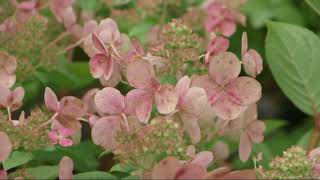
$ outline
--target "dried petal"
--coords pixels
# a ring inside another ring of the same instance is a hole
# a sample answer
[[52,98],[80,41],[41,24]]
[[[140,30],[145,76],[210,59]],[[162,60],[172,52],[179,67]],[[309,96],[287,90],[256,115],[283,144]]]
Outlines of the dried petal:
[[135,112],[136,104],[137,106],[138,102],[141,102],[141,99],[140,99],[146,92],[146,91],[138,89],[134,89],[130,91],[129,91],[125,97],[125,112],[126,114],[130,114],[134,112]]
[[73,160],[70,158],[66,156],[64,156],[60,162],[59,165],[59,179],[62,180],[73,179]]
[[193,87],[189,89],[183,98],[183,100],[181,104],[181,111],[184,113],[188,113],[186,114],[191,115],[198,118],[205,108],[206,104],[207,106],[208,99],[205,90],[201,88],[197,87]]
[[0,162],[2,162],[6,160],[10,155],[13,147],[9,137],[8,136],[5,132],[0,132]]
[[11,87],[15,84],[16,80],[16,75],[14,74],[8,74],[7,72],[3,71],[0,70],[0,86]]
[[263,60],[261,56],[256,50],[250,49],[250,50],[246,52],[243,56],[243,60],[242,60],[244,67],[245,72],[249,75],[255,78],[256,76],[262,72],[263,68]]
[[189,77],[187,76],[185,76],[181,78],[177,83],[175,87],[175,89],[176,93],[179,98],[179,99],[184,96],[187,92],[191,84],[191,81]]
[[54,112],[58,112],[59,108],[59,102],[57,97],[53,91],[48,87],[46,87],[44,97],[45,104],[48,109],[49,110]]
[[241,52],[241,56],[244,57],[244,54],[247,52],[248,48],[248,42],[247,33],[245,32],[243,32],[242,37],[242,41]]
[[11,102],[11,110],[14,111],[18,109],[22,106],[22,102],[25,94],[25,90],[21,87],[17,87],[11,94],[11,99],[12,97],[10,104]]
[[124,111],[125,106],[125,102],[124,97],[118,89],[107,87],[97,92],[95,96],[95,103],[97,108],[99,112],[111,115],[120,114]]
[[136,88],[142,89],[146,88],[151,87],[152,79],[156,78],[155,77],[155,73],[154,70],[152,66],[148,61],[142,60],[137,60],[128,64],[127,69],[127,78],[130,85]]
[[256,120],[254,121],[249,125],[247,129],[247,133],[253,142],[258,143],[262,142],[264,138],[263,132],[265,131],[266,127],[265,128],[265,124],[264,122],[259,120]]
[[160,90],[156,92],[155,97],[155,102],[159,113],[164,114],[168,114],[175,110],[176,107],[178,102],[178,98],[174,89],[171,85],[166,84],[162,86]]
[[198,143],[201,139],[201,131],[197,119],[198,121],[197,117],[192,116],[185,114],[182,113],[181,115],[181,119],[183,122],[183,126],[184,130],[188,133],[193,144],[194,144]]
[[209,73],[210,77],[218,83],[218,84],[223,85],[230,83],[232,81],[237,78],[237,77],[240,73],[241,69],[241,65],[239,60],[236,55],[230,52],[224,52],[215,56],[210,60],[209,67]]
[[215,82],[207,75],[202,75],[200,76],[193,76],[192,78],[192,82],[191,87],[198,87],[202,88],[206,91],[209,101],[215,101],[217,97],[220,93],[219,85]]
[[85,115],[86,114],[86,110],[85,105],[81,100],[75,97],[69,96],[65,96],[67,97],[63,97],[60,102],[60,114],[66,116],[68,116],[74,118],[79,118]]
[[106,68],[105,63],[109,60],[107,56],[104,54],[95,54],[90,60],[89,64],[90,66],[90,71],[91,73],[94,78],[98,78],[102,76],[105,72]]
[[242,133],[241,138],[240,136],[239,148],[239,152],[240,160],[244,162],[248,160],[250,156],[252,148],[252,143],[249,136],[248,137],[247,133]]
[[168,157],[162,160],[153,168],[152,173],[152,179],[175,179],[176,174],[178,171],[182,166],[182,165],[176,158],[172,157]]
[[227,144],[221,141],[218,142],[214,145],[213,152],[215,159],[222,160],[224,160],[228,158],[229,156],[229,148]]
[[5,108],[9,106],[10,105],[8,99],[9,101],[10,94],[11,96],[11,92],[9,88],[4,86],[0,86],[0,108]]
[[209,44],[207,48],[208,54],[209,55],[206,59],[205,57],[205,63],[208,64],[210,60],[210,55],[215,55],[219,53],[226,52],[228,50],[229,46],[229,40],[226,38],[220,36],[216,36],[218,37],[213,38]]
[[135,111],[136,115],[140,122],[145,123],[147,123],[149,121],[152,109],[153,101],[153,95],[149,93],[144,93],[136,102],[136,106]]
[[221,27],[221,32],[224,36],[229,37],[235,33],[236,31],[236,23],[232,21],[224,21],[224,23],[223,21],[221,25],[220,29]]
[[194,158],[191,162],[191,164],[195,164],[201,166],[206,169],[213,160],[213,156],[212,152],[208,151],[202,151],[197,154],[196,154]]
[[102,54],[106,54],[108,52],[105,46],[104,46],[103,42],[97,34],[93,33],[92,34],[92,41],[95,48],[99,50]]

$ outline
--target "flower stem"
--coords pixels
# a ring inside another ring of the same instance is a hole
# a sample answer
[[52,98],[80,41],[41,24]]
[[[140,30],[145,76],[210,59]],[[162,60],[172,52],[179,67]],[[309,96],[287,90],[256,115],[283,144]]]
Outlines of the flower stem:
[[12,119],[11,116],[11,112],[10,107],[7,107],[8,117],[8,119],[11,123]]
[[316,115],[314,121],[315,121],[315,125],[313,129],[313,130],[308,146],[308,152],[309,152],[315,148],[318,144],[320,136],[320,116],[318,115]]

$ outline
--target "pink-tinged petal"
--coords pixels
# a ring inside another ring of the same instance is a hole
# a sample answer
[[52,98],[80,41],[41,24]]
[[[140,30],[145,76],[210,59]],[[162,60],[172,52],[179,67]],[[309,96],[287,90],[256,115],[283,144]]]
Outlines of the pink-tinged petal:
[[90,60],[89,64],[90,66],[90,71],[93,77],[96,78],[100,78],[105,73],[107,69],[110,69],[110,67],[108,68],[106,68],[106,66],[108,62],[111,58],[107,56],[104,54],[95,54]]
[[127,114],[128,115],[133,113],[134,111],[135,113],[135,109],[139,101],[140,103],[141,101],[141,97],[143,97],[143,96],[146,92],[146,91],[138,89],[134,89],[130,91],[129,91],[125,97],[125,114]]
[[75,134],[75,131],[72,129],[61,126],[61,127],[58,128],[58,132],[60,136],[67,137],[69,137]]
[[0,179],[5,180],[9,179],[8,178],[8,175],[6,171],[2,170],[0,170]]
[[0,68],[0,86],[11,87],[15,84],[16,80],[16,75],[14,74],[8,74],[5,70],[1,70]]
[[241,161],[244,162],[248,160],[250,156],[252,149],[252,143],[250,139],[250,138],[247,133],[242,133],[241,137],[240,135],[239,150],[239,156]]
[[186,154],[187,156],[191,158],[195,158],[193,157],[197,154],[195,154],[196,150],[194,145],[190,145],[187,147]]
[[207,179],[222,179],[220,178],[227,174],[231,171],[231,168],[226,166],[224,167],[220,167],[208,173]]
[[79,99],[75,97],[69,96],[65,96],[67,97],[63,97],[60,102],[60,114],[66,116],[68,116],[74,118],[79,118],[85,115],[87,111],[84,103]]
[[181,78],[177,83],[175,87],[175,90],[177,95],[179,99],[185,95],[190,87],[191,83],[191,81],[189,77],[187,76],[185,76]]
[[4,108],[9,106],[10,105],[8,100],[9,100],[11,93],[10,89],[8,87],[4,86],[1,86],[0,84],[0,108]]
[[121,71],[119,66],[120,66],[116,61],[112,60],[113,62],[113,68],[111,76],[107,79],[105,79],[105,76],[100,77],[100,79],[99,79],[101,84],[105,87],[114,87],[119,84],[119,83],[122,79],[122,76]]
[[76,19],[77,19],[76,15],[72,6],[71,6],[69,7],[68,7],[63,11],[62,18],[64,25],[67,29],[71,28],[72,26],[76,24]]
[[90,127],[92,128],[96,122],[100,119],[99,117],[95,115],[91,115],[88,120]]
[[224,21],[220,26],[221,33],[225,36],[228,37],[232,36],[236,31],[236,23],[232,21]]
[[176,175],[175,179],[205,179],[207,175],[207,173],[206,169],[201,166],[193,164],[186,164],[181,168],[180,168]]
[[73,145],[73,141],[70,139],[66,138],[62,138],[59,140],[59,144],[64,147],[69,147]]
[[144,93],[136,102],[135,112],[138,119],[141,123],[147,123],[149,120],[151,115],[153,102],[153,95],[149,93]]
[[247,129],[247,133],[253,142],[258,143],[262,142],[264,140],[264,136],[263,134],[266,128],[266,127],[264,122],[259,120],[256,120],[254,121],[249,125]]
[[162,114],[168,114],[174,111],[176,107],[178,102],[178,98],[174,88],[170,85],[168,84],[164,84],[166,85],[162,85],[160,90],[156,92],[155,97],[155,101],[157,108],[158,112]]
[[227,94],[223,92],[223,93],[220,94],[217,100],[213,103],[211,105],[213,112],[220,118],[225,120],[229,120],[237,118],[245,108],[245,106],[242,106],[233,102]]
[[96,33],[92,33],[92,40],[94,47],[100,51],[100,52],[104,54],[108,52],[104,44],[103,43],[103,42],[100,38]]
[[[229,46],[229,40],[223,37],[218,36],[218,37],[213,38],[209,44],[207,48],[207,52],[208,50],[209,55],[215,55],[219,53],[226,52],[228,50]],[[206,59],[205,57],[205,63],[208,64],[210,59],[208,56]]]
[[256,51],[252,49],[251,49],[243,55],[243,63],[245,72],[249,75],[255,78],[256,76],[262,72],[263,68],[263,60],[260,54]]
[[92,20],[89,21],[85,23],[83,28],[82,35],[85,37],[89,35],[89,34],[94,32],[98,27],[98,25],[96,21]]
[[202,151],[197,154],[196,154],[194,158],[191,162],[191,164],[195,164],[201,166],[206,169],[213,160],[214,157],[213,156],[212,152],[208,151]]
[[197,144],[201,139],[201,131],[199,126],[197,117],[192,116],[182,113],[181,114],[181,119],[183,123],[183,128],[188,134],[193,144]]
[[83,48],[86,54],[91,58],[95,55],[99,53],[102,53],[98,51],[93,44],[92,38],[92,34],[93,33],[89,34],[84,38],[83,44]]
[[155,74],[153,66],[147,61],[143,60],[137,60],[128,64],[127,69],[127,78],[130,85],[136,88],[140,89],[149,88],[151,87],[152,79],[156,78],[155,77]]
[[213,151],[214,157],[214,158],[218,160],[226,160],[229,156],[229,148],[227,144],[221,141],[220,141],[218,142],[214,145]]
[[210,77],[218,83],[218,84],[223,85],[230,83],[232,81],[237,78],[240,73],[241,69],[241,65],[239,60],[236,55],[230,52],[224,52],[214,56],[213,56],[209,63],[209,73]]
[[255,103],[261,98],[262,88],[259,82],[253,78],[249,77],[242,76],[237,78],[233,81],[226,87],[226,91],[232,101],[238,104],[243,105],[249,105]]
[[97,108],[99,112],[112,115],[119,114],[121,114],[124,110],[125,106],[125,102],[124,97],[118,89],[107,87],[97,92],[95,96],[95,103]]
[[68,180],[73,179],[73,160],[70,158],[66,156],[64,156],[60,162],[59,165],[59,179],[62,180]]
[[168,157],[162,160],[156,165],[155,166],[152,171],[152,179],[175,179],[176,173],[181,169],[182,165],[176,158],[172,157]]
[[16,58],[12,56],[9,56],[7,60],[5,62],[3,67],[5,71],[9,74],[14,74],[16,72],[17,64]]
[[133,40],[132,42],[132,46],[133,50],[137,55],[142,56],[145,54],[145,53],[141,45],[138,40]]
[[105,68],[103,76],[104,80],[109,80],[111,77],[113,73],[114,67],[114,61],[112,57],[111,56],[107,56],[107,58],[105,62]]
[[3,162],[4,161],[10,156],[13,146],[11,142],[9,137],[8,136],[5,132],[0,132],[0,162]]
[[97,121],[93,126],[91,134],[93,142],[97,145],[101,146],[106,149],[113,149],[116,145],[117,143],[115,139],[115,136],[120,127],[121,116],[106,116]]
[[48,131],[48,136],[50,140],[53,144],[57,144],[59,140],[59,135],[54,131],[50,131],[49,133]]
[[36,7],[36,1],[32,1],[34,0],[30,1],[25,1],[18,4],[17,8],[23,10],[29,11],[35,9]]
[[208,102],[208,98],[207,97],[206,92],[204,89],[197,87],[193,87],[189,89],[183,98],[181,105],[180,103],[181,109],[182,112],[183,110],[183,113],[187,113],[187,114],[198,118],[200,115],[204,110]]
[[94,88],[89,90],[88,90],[82,98],[82,101],[85,103],[86,107],[87,111],[88,109],[88,113],[93,114],[97,111],[97,109],[94,101],[94,97],[96,93],[101,89],[97,88]]
[[217,97],[218,97],[220,93],[220,89],[219,85],[215,82],[207,75],[200,75],[202,76],[195,75],[197,76],[192,76],[192,80],[191,87],[198,87],[202,88],[206,91],[209,101],[215,101]]
[[99,29],[101,34],[99,34],[103,41],[103,42],[110,43],[110,44],[115,42],[116,41],[120,38],[120,33],[117,26],[116,22],[109,18],[105,18],[107,19],[102,20],[99,25]]
[[25,94],[25,92],[24,88],[20,87],[17,87],[11,94],[12,101],[10,102],[11,104],[11,110],[14,111],[21,107],[22,106],[22,102]]
[[233,171],[229,173],[222,177],[220,178],[223,179],[246,179],[246,180],[250,179],[254,179],[258,178],[256,176],[256,171],[253,169],[247,169],[245,170]]
[[49,110],[54,112],[58,112],[59,108],[59,102],[57,97],[55,93],[48,87],[46,87],[44,97],[45,104],[48,109]]
[[308,153],[308,158],[311,160],[315,158],[320,155],[320,147],[318,147],[312,150]]
[[244,54],[247,52],[248,48],[248,42],[247,33],[245,32],[243,32],[242,37],[242,41],[241,52],[241,56],[244,57]]

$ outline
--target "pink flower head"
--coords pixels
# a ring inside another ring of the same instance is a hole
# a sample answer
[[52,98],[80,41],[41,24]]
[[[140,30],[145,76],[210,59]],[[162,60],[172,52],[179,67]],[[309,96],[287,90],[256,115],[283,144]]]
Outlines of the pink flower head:
[[7,55],[7,54],[0,52],[0,85],[9,88],[13,86],[16,80],[16,76],[15,74],[17,66],[17,62],[15,57]]
[[193,143],[195,143],[199,142],[201,138],[201,134],[200,129],[198,122],[200,115],[205,108],[205,105],[206,107],[208,101],[207,97],[206,92],[204,89],[197,87],[192,87],[190,88],[191,81],[189,77],[185,76],[179,80],[175,88],[176,93],[179,99],[178,102],[178,108],[181,119],[183,121],[184,127],[184,128],[188,133]]
[[53,91],[48,87],[47,87],[45,91],[44,98],[46,106],[50,111],[55,112],[55,119],[58,120],[61,125],[65,127],[73,129],[77,129],[81,127],[81,125],[77,118],[79,118],[85,115],[87,110],[85,104],[79,99],[75,97],[69,96],[63,97],[60,102],[59,102],[57,97]]
[[22,102],[24,97],[25,92],[23,88],[22,87],[18,87],[12,91],[7,87],[1,86],[0,87],[0,108],[8,108],[12,111],[14,111],[18,109],[22,106]]
[[1,132],[0,130],[0,162],[3,162],[10,156],[13,146],[8,135],[4,132]]
[[243,62],[245,72],[250,76],[255,77],[262,72],[263,68],[263,60],[261,56],[256,50],[252,49],[249,49],[248,51],[248,43],[247,34],[245,31],[242,35],[242,64]]
[[71,138],[70,137],[74,134],[74,130],[67,128],[63,127],[58,121],[54,122],[52,129],[53,130],[48,133],[49,138],[53,144],[59,144],[64,147],[72,146],[73,144],[73,142]]
[[207,17],[205,21],[205,25],[208,32],[218,32],[222,34],[224,36],[229,37],[235,33],[236,29],[236,23],[239,22],[243,24],[245,24],[245,16],[244,16],[237,11],[234,7],[230,7],[230,3],[229,5],[228,2],[224,1],[214,0],[206,7],[207,11]]
[[73,164],[73,160],[67,156],[64,156],[61,160],[59,164],[59,179],[62,180],[73,179],[73,169],[74,165]]
[[213,111],[219,118],[227,120],[233,119],[237,118],[246,107],[251,104],[256,103],[260,99],[261,95],[261,87],[260,83],[253,78],[244,76],[238,77],[240,73],[241,69],[241,65],[239,60],[233,53],[229,52],[224,52],[212,57],[209,63],[209,75],[195,76],[192,82],[192,87],[201,87],[206,90],[209,101],[211,105]]
[[8,179],[8,175],[6,171],[4,170],[0,170],[0,179],[5,180],[7,180]]
[[205,64],[209,64],[210,57],[211,57],[217,54],[222,52],[226,52],[228,50],[229,46],[229,40],[225,38],[220,36],[215,36],[217,37],[212,38],[207,48],[207,52],[205,56]]
[[169,84],[161,85],[156,76],[152,65],[148,61],[144,60],[137,60],[128,64],[127,69],[127,78],[130,85],[136,88],[136,89],[130,91],[127,96],[128,96],[132,99],[134,110],[139,120],[144,123],[147,123],[150,117],[153,103],[154,99],[159,113],[164,114],[168,114],[175,110],[176,106],[178,102],[178,98],[173,87]]

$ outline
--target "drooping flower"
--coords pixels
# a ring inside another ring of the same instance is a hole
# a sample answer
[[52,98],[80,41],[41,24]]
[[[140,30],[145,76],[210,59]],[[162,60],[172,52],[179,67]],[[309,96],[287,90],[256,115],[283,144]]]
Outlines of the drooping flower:
[[74,166],[73,164],[73,160],[67,156],[64,156],[61,160],[59,164],[59,179],[62,180],[68,180],[73,179],[73,170]]
[[209,64],[210,57],[211,57],[217,54],[222,52],[226,52],[228,50],[229,46],[229,41],[228,39],[221,36],[214,36],[209,43],[207,48],[207,52],[205,56],[205,64]]
[[59,102],[57,97],[53,91],[48,87],[46,87],[44,98],[46,106],[50,111],[55,113],[53,120],[54,119],[55,119],[63,126],[67,128],[77,129],[81,127],[81,125],[78,119],[85,115],[87,110],[86,111],[85,105],[81,100],[75,97],[69,96],[63,97],[60,102]]
[[12,56],[10,56],[2,52],[0,52],[0,85],[6,87],[10,88],[11,87],[15,84],[16,78],[15,71],[16,73],[17,63],[16,58]]
[[144,123],[147,123],[150,117],[153,103],[154,100],[157,107],[159,113],[164,114],[168,114],[175,110],[176,106],[178,102],[178,98],[173,87],[168,84],[161,85],[156,76],[152,65],[148,61],[144,60],[137,60],[128,64],[127,69],[127,78],[130,85],[136,88],[136,89],[130,91],[129,93],[132,98],[132,101],[134,105],[134,110],[139,120]]
[[10,156],[13,146],[10,139],[6,133],[4,132],[0,132],[0,162],[3,162],[4,161]]
[[198,122],[200,115],[205,108],[205,105],[206,107],[208,101],[206,93],[204,89],[196,87],[191,87],[190,89],[191,82],[190,78],[187,76],[185,76],[179,80],[175,88],[176,93],[179,99],[177,109],[178,107],[180,117],[183,122],[184,128],[188,133],[193,143],[195,143],[199,142],[201,138],[201,134],[200,129]]
[[263,61],[261,56],[256,50],[252,49],[249,49],[248,51],[248,43],[247,34],[245,31],[242,35],[242,64],[244,65],[244,69],[246,73],[250,76],[255,77],[262,72],[263,68]]
[[48,134],[49,138],[53,144],[59,144],[64,147],[72,146],[73,145],[73,141],[72,141],[71,137],[74,133],[74,129],[73,131],[72,129],[63,127],[60,123],[56,121],[56,122],[53,123],[52,129]]
[[261,85],[254,78],[243,76],[237,77],[240,73],[241,69],[241,65],[238,58],[234,54],[230,52],[224,52],[212,57],[209,63],[209,75],[195,76],[192,81],[192,87],[201,87],[206,90],[209,101],[211,105],[213,111],[216,115],[222,119],[228,120],[237,118],[246,107],[251,104],[256,103],[260,99],[261,95]]
[[25,92],[23,88],[22,87],[18,87],[12,91],[8,88],[6,87],[0,86],[0,108],[7,108],[11,110],[9,111],[14,111],[18,109],[22,106],[22,101],[24,97]]

